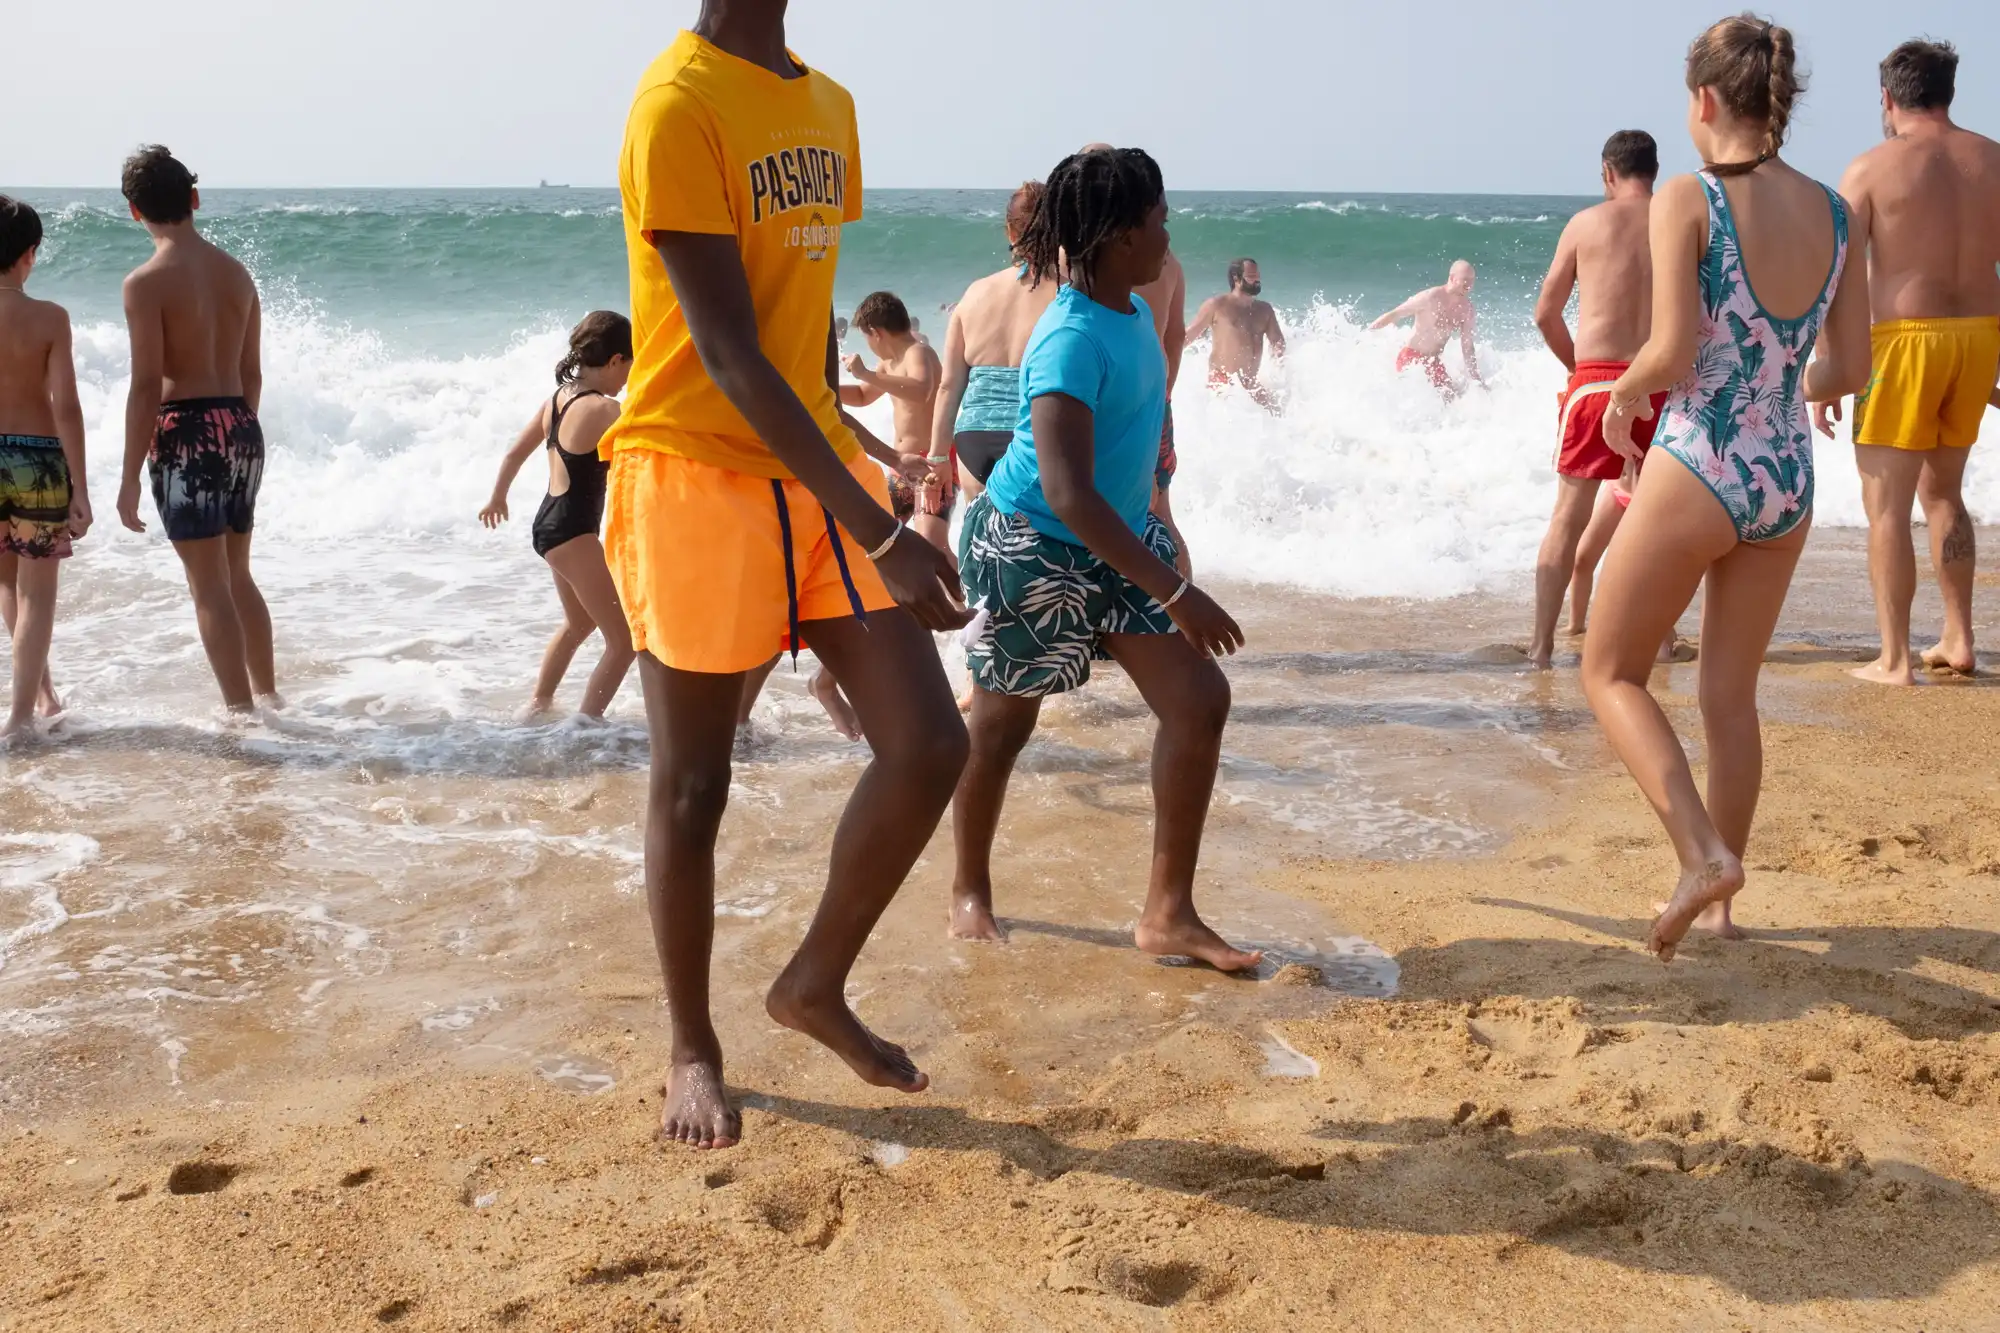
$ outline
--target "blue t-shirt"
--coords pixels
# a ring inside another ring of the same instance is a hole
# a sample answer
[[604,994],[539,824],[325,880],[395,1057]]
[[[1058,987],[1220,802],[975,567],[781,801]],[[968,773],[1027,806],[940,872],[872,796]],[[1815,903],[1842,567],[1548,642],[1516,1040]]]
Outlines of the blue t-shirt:
[[1092,411],[1094,418],[1094,484],[1135,534],[1144,534],[1162,433],[1167,385],[1165,359],[1149,307],[1135,293],[1132,314],[1121,314],[1066,285],[1038,321],[1025,350],[1021,371],[1021,402],[1013,440],[987,480],[987,493],[1002,512],[1022,515],[1039,532],[1074,545],[1084,545],[1053,513],[1043,495],[1031,417],[1033,400],[1051,393],[1071,397]]

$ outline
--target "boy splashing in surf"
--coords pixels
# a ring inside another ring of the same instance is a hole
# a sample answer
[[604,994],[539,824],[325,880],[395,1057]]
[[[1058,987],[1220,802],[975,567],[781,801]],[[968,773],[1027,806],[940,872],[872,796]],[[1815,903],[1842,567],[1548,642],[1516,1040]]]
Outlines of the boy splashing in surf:
[[871,931],[933,833],[965,760],[966,735],[930,634],[966,623],[949,559],[890,517],[887,484],[839,410],[832,300],[842,227],[861,216],[861,172],[853,100],[842,86],[795,61],[784,45],[785,0],[705,0],[698,20],[643,75],[629,117],[619,175],[632,290],[635,356],[624,411],[600,449],[612,459],[605,550],[637,651],[652,744],[644,875],[673,1033],[662,1137],[707,1149],[738,1142],[742,1119],[725,1092],[722,1049],[708,1009],[716,840],[730,791],[732,750],[746,676],[802,640],[840,681],[874,755],[836,831],[826,889],[805,940],[766,996],[770,1017],[831,1049],[867,1083],[917,1094],[929,1083],[907,1053],[866,1028],[845,1000],[846,978]]
[[958,866],[949,933],[967,939],[1001,939],[992,904],[990,856],[1009,775],[1036,725],[1043,698],[1083,686],[1094,658],[1109,658],[1124,668],[1159,721],[1153,756],[1156,821],[1150,884],[1134,941],[1149,954],[1191,956],[1231,972],[1254,967],[1260,956],[1232,948],[1202,921],[1193,905],[1193,879],[1230,703],[1230,685],[1214,658],[1243,644],[1243,633],[1227,613],[1174,569],[1174,539],[1149,507],[1166,398],[1167,368],[1149,308],[1133,289],[1160,277],[1168,246],[1166,201],[1158,165],[1138,149],[1096,149],[1070,156],[1056,167],[1016,249],[1034,283],[1067,280],[1028,341],[1021,368],[1021,393],[1030,413],[964,518],[960,556],[966,589],[983,607],[983,624],[967,650],[973,679],[972,754],[954,803]]
[[193,219],[201,204],[195,176],[163,146],[142,147],[124,166],[121,184],[134,220],[143,223],[153,240],[155,254],[126,278],[122,292],[131,342],[132,381],[127,403],[124,469],[117,507],[120,520],[132,531],[145,531],[138,509],[141,469],[149,471],[160,523],[183,564],[205,653],[229,711],[247,714],[258,700],[282,708],[275,681],[273,635],[269,612],[249,569],[252,531],[266,448],[257,413],[261,392],[261,313],[257,287],[244,265],[199,235]]

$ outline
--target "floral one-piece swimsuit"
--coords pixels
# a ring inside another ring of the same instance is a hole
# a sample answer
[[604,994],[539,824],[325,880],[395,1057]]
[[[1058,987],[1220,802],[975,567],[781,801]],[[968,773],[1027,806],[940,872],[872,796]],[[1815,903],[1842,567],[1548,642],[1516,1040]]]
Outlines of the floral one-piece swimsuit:
[[1787,535],[1811,513],[1814,483],[1811,429],[1801,382],[1843,271],[1848,242],[1847,206],[1835,192],[1826,190],[1833,217],[1836,246],[1833,262],[1818,301],[1802,316],[1787,321],[1764,310],[1747,279],[1733,217],[1721,182],[1710,172],[1699,173],[1708,201],[1708,242],[1699,272],[1703,312],[1694,371],[1671,391],[1654,445],[1678,459],[1711,489],[1730,517],[1740,542],[1765,542]]

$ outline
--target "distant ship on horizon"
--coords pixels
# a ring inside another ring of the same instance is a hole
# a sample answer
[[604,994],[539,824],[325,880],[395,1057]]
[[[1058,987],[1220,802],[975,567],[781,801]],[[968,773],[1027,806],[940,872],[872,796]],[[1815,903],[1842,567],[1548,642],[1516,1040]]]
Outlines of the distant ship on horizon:
[[553,183],[545,179],[540,181],[540,188],[545,189],[565,189],[572,188],[566,183]]

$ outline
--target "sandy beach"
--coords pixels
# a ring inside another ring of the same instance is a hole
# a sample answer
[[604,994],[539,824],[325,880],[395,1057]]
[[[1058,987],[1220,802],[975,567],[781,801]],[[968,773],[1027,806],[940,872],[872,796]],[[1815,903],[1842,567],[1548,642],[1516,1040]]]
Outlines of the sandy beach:
[[[909,1043],[935,1081],[921,1099],[878,1094],[760,1012],[758,994],[803,929],[850,752],[824,738],[787,677],[725,827],[716,970],[730,1078],[747,1103],[745,1144],[710,1155],[653,1145],[665,1018],[633,871],[643,763],[617,736],[510,778],[332,760],[313,744],[90,733],[71,747],[110,769],[179,764],[186,791],[178,810],[77,806],[74,783],[10,781],[8,827],[86,830],[101,848],[89,866],[52,880],[69,920],[17,949],[0,979],[14,1054],[0,1075],[0,1329],[1287,1329],[1987,1329],[2000,1317],[2000,801],[1995,784],[2000,697],[1983,681],[1896,693],[1850,685],[1843,670],[1866,651],[1857,539],[1817,538],[1766,673],[1767,786],[1736,945],[1699,937],[1667,968],[1637,943],[1671,865],[1659,828],[1597,735],[1570,673],[1526,680],[1501,647],[1520,607],[1496,598],[1410,608],[1260,594],[1201,885],[1218,922],[1274,954],[1254,981],[1157,963],[1128,947],[1146,831],[1143,716],[1127,683],[1109,678],[1062,708],[1028,757],[1000,848],[1004,948],[943,939],[949,829],[940,833],[855,974],[863,1017]],[[340,844],[304,812],[335,786],[364,787],[374,822]],[[325,861],[352,883],[319,907],[271,888]],[[1688,736],[1695,670],[1676,666],[1655,680]],[[455,843],[424,840],[445,810],[474,822]],[[175,893],[138,907],[133,884],[177,880]]]

